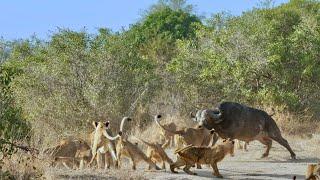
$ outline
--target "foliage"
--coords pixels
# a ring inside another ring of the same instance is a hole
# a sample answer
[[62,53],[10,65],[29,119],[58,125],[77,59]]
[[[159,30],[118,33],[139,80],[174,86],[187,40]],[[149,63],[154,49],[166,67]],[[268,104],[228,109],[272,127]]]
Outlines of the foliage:
[[[1,111],[6,120],[1,122],[0,130],[8,130],[6,139],[14,135],[5,126],[26,127],[31,124],[33,142],[40,144],[50,142],[49,137],[57,137],[86,131],[89,124],[94,120],[103,121],[107,118],[113,121],[113,127],[117,127],[118,120],[125,115],[134,117],[139,125],[144,126],[150,118],[149,114],[161,112],[185,114],[194,108],[209,107],[223,100],[230,100],[253,105],[271,105],[295,114],[303,112],[311,114],[313,118],[319,117],[320,62],[320,3],[312,0],[293,0],[286,4],[276,7],[267,4],[244,13],[240,16],[233,16],[225,12],[215,14],[203,22],[193,11],[193,7],[182,0],[161,1],[149,9],[139,22],[134,24],[127,30],[116,32],[101,28],[97,34],[89,34],[85,30],[77,32],[66,29],[58,29],[47,42],[34,38],[12,42],[0,41],[1,79]],[[25,134],[25,128],[21,128],[20,134]],[[18,140],[21,135],[13,137]]]
[[265,105],[269,104],[281,106],[291,111],[298,111],[311,108],[316,113],[320,107],[318,100],[319,94],[319,57],[319,2],[313,1],[291,1],[290,3],[271,9],[254,9],[238,17],[217,15],[208,21],[211,29],[207,30],[202,29],[197,32],[199,41],[180,41],[179,46],[179,53],[167,68],[178,77],[179,84],[189,96],[196,95],[196,100],[200,102],[218,102],[222,100],[230,100]]
[[[8,66],[4,66],[3,64],[0,64],[0,146],[1,156],[11,155],[15,150],[12,144],[18,141],[26,141],[30,137],[28,133],[30,127],[23,117],[21,112],[21,108],[14,103],[14,100],[12,95],[11,86],[10,86],[13,79],[18,73],[17,68],[12,68]],[[5,54],[8,52],[2,52],[11,48],[7,45],[2,47],[3,48],[1,53],[6,56],[2,56],[4,62],[7,56]]]

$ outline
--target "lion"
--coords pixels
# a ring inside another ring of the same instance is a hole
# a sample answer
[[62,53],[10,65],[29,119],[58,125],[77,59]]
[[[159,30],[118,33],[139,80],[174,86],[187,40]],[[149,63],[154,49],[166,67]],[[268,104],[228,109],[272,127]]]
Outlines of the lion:
[[[192,145],[197,146],[210,146],[210,142],[212,142],[212,145],[217,141],[219,137],[218,136],[214,131],[215,130],[209,130],[203,127],[199,126],[195,128],[185,128],[181,130],[177,130],[173,131],[170,129],[166,129],[166,127],[160,124],[159,119],[163,116],[157,114],[154,118],[155,122],[164,130],[176,135],[175,140],[177,147],[175,148],[179,149],[183,147],[184,146]],[[201,165],[197,165],[197,168],[201,169]]]
[[73,169],[77,168],[82,169],[84,165],[84,163],[88,163],[91,157],[90,150],[90,146],[83,140],[78,138],[78,139],[73,138],[69,137],[71,138],[62,139],[59,143],[59,144],[52,148],[49,148],[44,151],[44,154],[49,156],[52,160],[51,165],[56,167],[61,164],[68,169]]
[[[154,118],[155,121],[158,125],[160,127],[165,131],[169,132],[175,135],[179,135],[180,137],[176,139],[182,139],[184,142],[182,144],[190,145],[191,144],[197,146],[209,146],[214,133],[214,135],[216,135],[212,129],[211,131],[203,127],[199,126],[198,126],[195,128],[185,128],[181,130],[174,130],[168,129],[164,126],[160,124],[160,118],[163,116],[159,115],[156,115]],[[182,147],[177,147],[180,148]]]
[[[137,139],[147,145],[147,157],[151,159],[155,164],[158,163],[162,163],[162,169],[166,169],[165,164],[166,161],[169,165],[173,163],[172,159],[168,157],[168,156],[165,151],[163,147],[163,144],[158,143],[154,142],[148,142],[136,137]],[[151,168],[151,166],[149,166],[149,171]]]
[[306,179],[307,180],[320,180],[320,162],[317,164],[309,164],[307,168],[306,177],[305,175]]
[[[108,134],[111,133],[109,128],[110,122],[108,121],[104,122],[95,122],[94,120],[93,125],[95,129],[90,135],[91,144],[92,152],[92,157],[90,162],[89,165],[91,165],[91,164],[96,157],[96,159],[99,170],[102,166],[101,158],[102,160],[102,154],[104,154],[105,163],[105,169],[109,169],[111,164],[112,164],[112,159],[116,168],[117,166],[118,168],[118,160],[116,154],[116,144],[115,140],[119,138],[120,136],[118,135],[114,137]],[[122,119],[121,124],[122,125],[123,123],[126,119]],[[123,127],[121,125],[120,130],[121,132]]]
[[198,163],[199,164],[210,164],[213,169],[213,175],[220,178],[224,177],[219,173],[219,171],[217,165],[218,162],[222,161],[227,154],[234,156],[234,141],[229,139],[226,140],[222,140],[224,141],[220,144],[216,146],[212,147],[202,147],[190,145],[181,149],[176,150],[174,154],[178,154],[177,157],[177,161],[174,163],[170,165],[170,170],[174,173],[179,173],[174,169],[182,166],[186,166],[182,169],[188,174],[193,175],[198,175],[190,170],[191,167]]
[[171,132],[172,131],[176,131],[177,129],[177,127],[175,123],[173,122],[165,124],[162,126],[166,128],[164,129],[169,129],[170,131],[167,131],[160,127],[160,135],[163,139],[164,140],[163,147],[164,148],[166,148],[170,146],[171,147],[173,147],[173,144],[176,143],[175,138],[175,134]]
[[[135,170],[136,170],[136,164],[140,161],[144,161],[153,169],[160,170],[160,168],[149,158],[141,151],[137,145],[129,141],[128,139],[123,133],[122,129],[120,129],[120,131],[118,135],[120,136],[119,140],[117,143],[117,159],[119,160],[119,164],[118,165],[120,169],[121,163],[121,159],[122,157],[126,157],[130,159],[132,162],[132,169]],[[131,121],[131,119],[129,118],[123,118],[126,119],[124,120]],[[124,122],[125,121],[121,122],[121,127],[123,127],[124,123]]]

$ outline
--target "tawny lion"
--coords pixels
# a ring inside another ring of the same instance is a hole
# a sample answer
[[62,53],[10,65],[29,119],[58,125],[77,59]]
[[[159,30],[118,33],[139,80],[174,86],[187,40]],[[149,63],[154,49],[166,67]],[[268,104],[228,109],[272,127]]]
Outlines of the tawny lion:
[[[166,161],[169,165],[173,163],[172,159],[168,157],[168,156],[165,151],[163,147],[163,144],[158,143],[150,142],[145,141],[139,138],[136,138],[145,144],[147,145],[147,157],[151,159],[155,164],[158,163],[162,163],[162,169],[166,169],[165,164]],[[151,166],[149,166],[149,171],[151,168]]]
[[[214,130],[209,130],[203,127],[189,128],[185,128],[181,130],[177,130],[173,131],[169,129],[168,129],[159,123],[160,119],[162,116],[157,114],[154,118],[155,122],[164,130],[176,135],[176,144],[178,149],[188,145],[201,146],[209,146],[212,140],[213,144],[217,141],[218,137],[216,133],[214,133]],[[201,169],[201,165],[197,165],[197,169]]]
[[[160,170],[160,168],[138,148],[137,144],[134,144],[129,141],[125,135],[124,135],[122,130],[119,131],[120,138],[117,144],[117,157],[119,161],[119,168],[121,165],[121,159],[123,156],[129,158],[132,162],[132,169],[135,170],[136,170],[136,164],[140,161],[144,161],[153,169]],[[123,127],[124,123],[124,122],[125,121],[121,122],[121,127]],[[127,118],[126,120],[130,121],[132,119]]]
[[[114,137],[108,134],[111,133],[109,127],[110,123],[111,122],[107,121],[105,123],[101,122],[93,122],[94,128],[95,126],[95,131],[90,134],[91,143],[92,151],[92,158],[89,164],[90,165],[96,157],[96,159],[98,168],[101,168],[101,155],[104,154],[105,156],[105,169],[110,167],[112,163],[112,158],[114,163],[115,167],[118,167],[118,161],[116,149],[116,144],[115,140],[121,137],[119,136],[121,135],[117,135]],[[120,131],[122,131],[124,122],[131,118],[126,117],[122,119],[120,127]]]
[[305,178],[306,176],[306,180],[320,180],[320,162],[317,164],[309,164],[307,170]]
[[174,154],[178,154],[177,157],[177,161],[174,163],[170,165],[170,169],[173,173],[177,173],[177,171],[175,171],[175,168],[183,166],[186,166],[182,169],[188,174],[193,175],[198,175],[195,173],[190,171],[190,168],[196,164],[196,163],[201,164],[210,164],[213,169],[213,175],[220,178],[224,177],[219,173],[219,171],[217,165],[218,162],[222,161],[227,154],[234,155],[234,141],[227,139],[229,140],[225,140],[220,144],[216,146],[212,147],[202,147],[194,146],[190,145],[181,149],[176,150]]
[[52,148],[49,148],[44,151],[44,154],[48,155],[52,160],[52,161],[51,165],[56,167],[57,166],[61,164],[68,169],[75,168],[83,169],[84,163],[88,163],[91,157],[90,151],[90,147],[84,140],[80,139],[68,138],[61,140],[58,145]]
[[160,127],[165,131],[169,132],[173,134],[181,136],[181,137],[184,141],[186,145],[190,145],[191,144],[197,146],[208,146],[213,136],[213,132],[215,131],[211,131],[203,127],[191,128],[185,128],[181,130],[174,130],[168,129],[164,126],[160,124],[160,118],[163,116],[159,115],[156,115],[154,119],[155,121],[158,125]]
[[163,148],[172,147],[174,143],[176,143],[174,139],[175,135],[175,134],[171,132],[172,131],[176,131],[177,129],[177,127],[175,123],[174,122],[170,122],[172,123],[168,123],[161,126],[165,127],[165,129],[169,129],[170,131],[168,131],[167,131],[160,127],[160,135],[163,139],[164,140],[163,147]]

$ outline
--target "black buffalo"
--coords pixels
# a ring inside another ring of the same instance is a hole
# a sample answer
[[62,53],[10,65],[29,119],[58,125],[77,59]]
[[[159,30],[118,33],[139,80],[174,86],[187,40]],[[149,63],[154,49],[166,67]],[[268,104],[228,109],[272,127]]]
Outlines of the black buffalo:
[[267,146],[266,150],[262,157],[266,157],[269,155],[269,151],[272,145],[272,140],[276,141],[287,149],[290,153],[292,158],[295,159],[296,157],[295,153],[292,150],[286,139],[283,138],[279,129],[273,118],[264,111],[246,106],[238,103],[230,102],[223,102],[215,109],[211,109],[199,110],[194,118],[194,120],[198,122],[209,130],[214,129],[218,133],[220,137],[225,138],[238,139],[243,141],[248,142],[255,140],[259,141],[263,144]]

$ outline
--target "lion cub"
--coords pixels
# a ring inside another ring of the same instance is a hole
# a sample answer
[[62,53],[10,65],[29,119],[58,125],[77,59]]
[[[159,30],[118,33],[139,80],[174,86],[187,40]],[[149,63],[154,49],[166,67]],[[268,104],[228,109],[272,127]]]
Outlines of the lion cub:
[[136,170],[136,164],[141,161],[144,161],[149,164],[149,167],[156,170],[160,170],[160,168],[149,158],[141,151],[137,145],[131,142],[126,138],[121,136],[120,139],[117,144],[117,155],[119,162],[119,168],[120,166],[121,157],[123,156],[128,158],[131,159],[132,163],[132,169],[135,170]]
[[307,170],[306,176],[306,180],[320,180],[320,162],[317,164],[309,164]]
[[177,161],[174,163],[170,165],[170,169],[173,173],[177,173],[177,171],[175,171],[175,168],[183,166],[186,166],[182,169],[188,174],[193,175],[198,175],[195,173],[190,171],[190,168],[194,166],[196,164],[209,164],[212,166],[213,170],[213,175],[217,176],[217,177],[221,178],[223,177],[219,172],[218,168],[217,167],[217,163],[223,160],[226,155],[229,154],[232,156],[234,155],[234,141],[233,141],[229,139],[225,140],[222,140],[224,141],[220,144],[216,146],[212,147],[202,147],[194,146],[190,145],[184,148],[176,150],[174,154],[178,154],[177,157]]
[[[148,142],[136,137],[137,139],[147,145],[147,157],[151,159],[154,163],[162,163],[162,169],[166,169],[165,164],[166,161],[169,165],[173,163],[172,159],[168,157],[168,156],[165,151],[162,144],[155,142]],[[151,167],[149,164],[149,169],[150,171]]]

